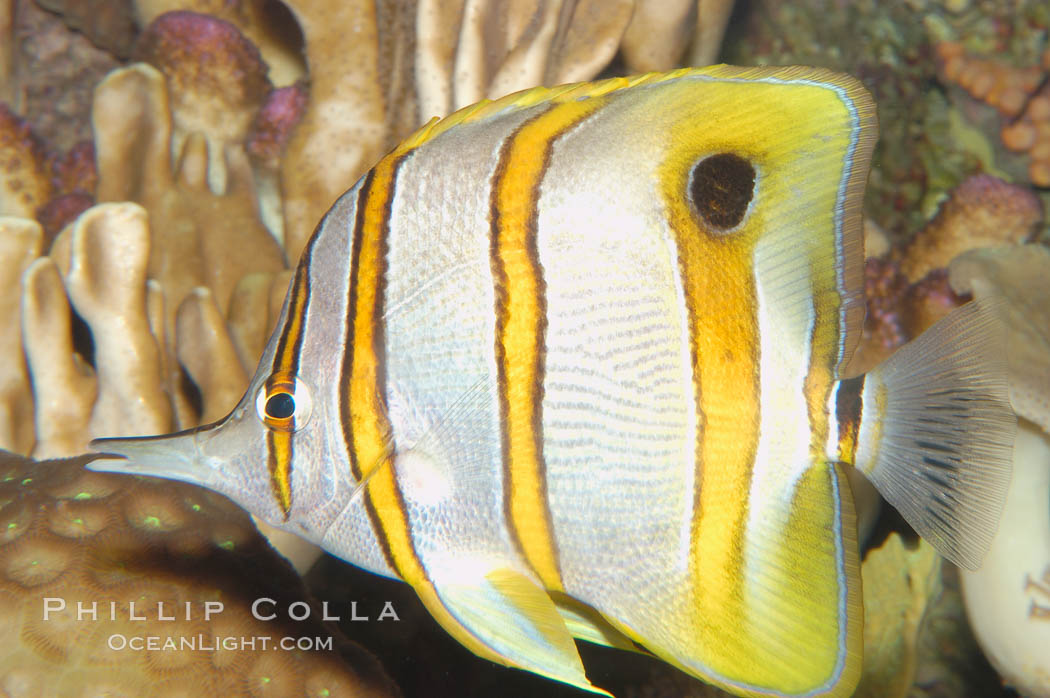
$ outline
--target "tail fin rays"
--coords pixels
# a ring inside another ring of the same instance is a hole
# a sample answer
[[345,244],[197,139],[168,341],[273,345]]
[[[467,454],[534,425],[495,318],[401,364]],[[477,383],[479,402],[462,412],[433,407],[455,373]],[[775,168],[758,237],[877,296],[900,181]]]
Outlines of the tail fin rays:
[[978,568],[994,537],[1009,485],[1016,420],[1009,403],[1000,326],[995,315],[994,301],[973,301],[953,311],[866,376],[856,464],[903,517],[949,561],[968,570]]

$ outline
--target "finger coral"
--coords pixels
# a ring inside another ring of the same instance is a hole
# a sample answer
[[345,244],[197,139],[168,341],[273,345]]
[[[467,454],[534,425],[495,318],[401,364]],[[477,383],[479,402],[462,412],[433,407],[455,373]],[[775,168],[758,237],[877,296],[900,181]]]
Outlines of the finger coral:
[[32,411],[33,401],[27,368],[23,353],[20,330],[21,316],[19,300],[22,273],[40,253],[42,234],[40,226],[32,220],[4,217],[0,217],[0,449],[24,452],[31,448],[34,440]]
[[159,282],[168,300],[165,325],[165,336],[173,336],[174,309],[197,286],[209,286],[220,308],[226,309],[235,283],[247,273],[284,269],[284,255],[259,218],[250,164],[242,146],[222,148],[219,156],[225,159],[226,173],[224,190],[216,195],[209,187],[209,159],[205,139],[194,131],[184,140],[176,162],[172,162],[172,129],[168,93],[163,75],[149,65],[137,64],[111,73],[97,88],[94,115],[99,173],[98,194],[99,201],[135,201],[148,210],[152,234],[149,276]]
[[[226,499],[183,484],[103,475],[82,469],[91,456],[59,461],[34,461],[0,451],[0,626],[0,686],[7,695],[102,695],[357,696],[377,698],[399,694],[374,658],[322,623],[322,610],[309,600],[297,575],[269,549],[242,511]],[[255,602],[264,599],[263,613]]]
[[1050,47],[1043,52],[1040,65],[1017,68],[999,61],[968,56],[960,44],[952,42],[940,42],[936,48],[945,79],[959,85],[975,98],[993,106],[1008,120],[1001,133],[1003,144],[1012,151],[1027,153],[1030,157],[1028,172],[1030,181],[1038,187],[1050,187],[1050,80]]

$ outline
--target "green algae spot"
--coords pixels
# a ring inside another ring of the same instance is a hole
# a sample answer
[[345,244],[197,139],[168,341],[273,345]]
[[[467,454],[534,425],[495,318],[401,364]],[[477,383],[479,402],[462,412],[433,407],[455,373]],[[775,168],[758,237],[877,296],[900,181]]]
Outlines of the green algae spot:
[[234,550],[235,546],[233,540],[226,540],[218,543],[219,547],[230,551]]
[[73,521],[73,523],[79,526],[83,526],[84,522],[82,518],[75,518],[71,521]]
[[147,526],[155,528],[160,527],[161,523],[160,519],[155,516],[145,516],[143,519],[143,524]]
[[79,492],[72,498],[75,500],[86,500],[91,499],[93,495],[89,492]]
[[24,479],[21,482],[22,485],[27,485],[31,483],[33,479],[34,478],[29,477]]
[[266,684],[270,683],[271,679],[270,677],[261,677],[261,683]]
[[326,697],[331,695],[331,692],[326,688],[325,688],[320,691],[320,695],[322,696],[326,696]]
[[201,510],[201,505],[195,503],[191,505],[192,510],[196,512],[202,511]]
[[18,527],[18,523],[16,522],[9,522],[7,526],[8,530],[10,530],[14,529]]

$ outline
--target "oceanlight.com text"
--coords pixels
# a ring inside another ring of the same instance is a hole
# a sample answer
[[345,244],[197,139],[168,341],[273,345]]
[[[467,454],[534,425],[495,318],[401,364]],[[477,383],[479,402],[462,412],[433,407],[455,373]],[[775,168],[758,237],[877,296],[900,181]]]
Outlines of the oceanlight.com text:
[[113,651],[214,651],[218,650],[233,651],[265,651],[270,650],[297,651],[333,651],[333,640],[332,636],[304,637],[295,637],[287,636],[276,638],[269,636],[251,636],[245,637],[205,635],[183,636],[128,635],[117,633],[108,636],[107,645]]

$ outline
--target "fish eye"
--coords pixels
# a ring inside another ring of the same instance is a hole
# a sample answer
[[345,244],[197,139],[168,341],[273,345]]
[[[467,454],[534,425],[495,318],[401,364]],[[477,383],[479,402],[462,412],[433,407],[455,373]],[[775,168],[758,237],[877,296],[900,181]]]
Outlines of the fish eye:
[[744,218],[754,194],[756,175],[755,169],[751,162],[737,154],[725,152],[707,156],[694,165],[689,175],[688,195],[694,209],[705,223],[717,233],[725,233],[739,225]]
[[270,429],[289,432],[295,431],[303,427],[307,422],[311,413],[312,403],[310,392],[303,382],[294,377],[274,375],[269,378],[260,389],[256,398],[256,407],[259,418]]

